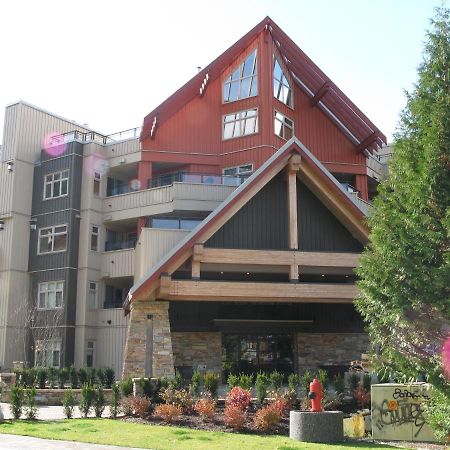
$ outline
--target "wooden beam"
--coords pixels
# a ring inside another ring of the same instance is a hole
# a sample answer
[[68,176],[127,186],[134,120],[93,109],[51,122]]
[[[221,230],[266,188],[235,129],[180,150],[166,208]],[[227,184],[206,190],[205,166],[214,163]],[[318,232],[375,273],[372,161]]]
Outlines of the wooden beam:
[[366,149],[367,148],[376,141],[377,141],[378,137],[378,136],[377,132],[373,132],[373,133],[363,140],[357,147],[357,151],[360,152]]
[[224,264],[259,265],[274,265],[289,266],[293,265],[309,267],[319,266],[320,267],[345,267],[354,268],[358,266],[360,255],[359,253],[310,252],[274,250],[251,250],[233,249],[203,248],[201,263]]
[[315,106],[329,90],[331,86],[330,85],[328,81],[325,81],[324,83],[319,89],[316,93],[310,100],[310,102],[311,106]]
[[160,280],[159,295],[164,297],[165,296],[169,295],[171,286],[171,276],[166,274],[162,274]]
[[288,170],[288,230],[289,248],[294,250],[298,249],[298,230],[297,207],[297,173],[300,169],[301,161],[300,155],[296,154],[289,159]]
[[169,293],[166,289],[160,290],[158,298],[175,301],[199,301],[272,302],[315,303],[352,303],[358,292],[357,287],[353,284],[284,283],[241,282],[224,281],[170,280]]
[[297,264],[291,264],[289,267],[289,278],[290,282],[298,282],[299,280],[299,268]]

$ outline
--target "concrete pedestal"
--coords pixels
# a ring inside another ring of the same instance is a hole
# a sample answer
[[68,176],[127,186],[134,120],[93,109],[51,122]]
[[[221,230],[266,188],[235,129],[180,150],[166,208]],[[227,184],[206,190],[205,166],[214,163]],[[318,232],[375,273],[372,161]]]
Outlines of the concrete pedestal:
[[343,441],[343,413],[339,411],[309,412],[311,411],[290,411],[290,424],[289,428],[290,438],[298,441],[322,443],[329,442],[338,442]]

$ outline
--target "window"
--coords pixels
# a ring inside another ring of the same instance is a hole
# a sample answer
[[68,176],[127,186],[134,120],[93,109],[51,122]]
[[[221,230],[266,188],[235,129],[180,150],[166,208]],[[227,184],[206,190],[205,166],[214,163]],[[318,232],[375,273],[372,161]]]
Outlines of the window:
[[273,84],[274,92],[274,97],[276,98],[288,106],[293,108],[293,92],[290,83],[287,78],[276,57],[274,56]]
[[45,174],[44,181],[44,200],[66,196],[68,195],[68,189],[69,171],[67,170],[62,171],[46,175]]
[[222,171],[224,176],[225,175],[231,175],[229,176],[237,175],[248,176],[252,174],[253,172],[253,164],[245,164],[247,165],[243,165],[234,167],[224,168]]
[[94,367],[95,359],[95,351],[96,343],[97,342],[89,340],[91,341],[87,341],[86,361],[86,366],[89,368]]
[[95,282],[89,282],[88,285],[89,286],[88,293],[88,305],[89,309],[97,309],[97,283]]
[[105,290],[105,296],[104,309],[119,308],[123,308],[123,303],[128,292],[129,289],[106,285]]
[[223,140],[239,137],[241,136],[253,134],[258,132],[258,112],[256,108],[255,109],[247,110],[236,113],[223,116]]
[[61,364],[61,341],[57,340],[52,340],[48,341],[36,341],[35,350],[35,365],[43,367],[52,367],[59,368]]
[[193,230],[196,226],[202,222],[202,219],[180,218],[154,218],[150,220],[152,224],[151,226],[152,228],[169,229],[174,229]]
[[64,281],[58,281],[56,282],[51,282],[39,283],[38,288],[38,309],[50,309],[61,308],[63,304]]
[[282,114],[276,111],[275,110],[274,123],[274,128],[275,134],[282,138],[286,140],[290,139],[293,135],[293,121]]
[[44,228],[39,229],[38,254],[41,254],[57,252],[66,251],[67,245],[67,225],[58,225],[60,226],[55,226]]
[[100,194],[100,188],[101,174],[98,172],[94,172],[94,178],[93,191],[94,195],[99,196]]
[[97,226],[92,226],[91,233],[91,250],[94,251],[98,251],[99,237],[99,227]]
[[252,97],[258,95],[257,68],[257,61],[256,48],[246,59],[225,81],[223,87],[223,99],[224,103],[230,102],[245,98]]

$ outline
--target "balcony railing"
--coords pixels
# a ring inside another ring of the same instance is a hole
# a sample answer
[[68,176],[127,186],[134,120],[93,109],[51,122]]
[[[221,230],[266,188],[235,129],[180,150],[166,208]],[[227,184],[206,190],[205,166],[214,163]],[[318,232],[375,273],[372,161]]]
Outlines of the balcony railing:
[[129,239],[131,240],[113,241],[109,241],[105,242],[105,252],[136,248],[135,247],[136,245],[136,239]]
[[127,193],[136,192],[140,190],[127,185],[123,185],[123,186],[116,187],[107,189],[107,190],[106,196],[108,197],[125,194]]
[[244,182],[250,175],[228,175],[206,174],[182,172],[177,172],[159,176],[154,178],[148,179],[148,188],[158,187],[170,185],[176,182],[199,184],[210,184],[232,186],[238,186]]
[[139,137],[141,130],[141,126],[116,133],[108,135],[103,135],[94,131],[84,132],[76,130],[56,135],[51,138],[50,145],[53,146],[58,146],[62,144],[75,141],[92,142],[105,145]]

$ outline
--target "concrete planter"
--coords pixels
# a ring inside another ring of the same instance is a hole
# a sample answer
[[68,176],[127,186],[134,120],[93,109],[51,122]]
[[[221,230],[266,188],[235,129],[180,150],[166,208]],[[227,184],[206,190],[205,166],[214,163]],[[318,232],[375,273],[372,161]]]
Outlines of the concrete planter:
[[344,440],[343,427],[343,413],[339,411],[309,412],[311,411],[290,411],[290,417],[289,434],[291,439],[306,442],[324,443],[331,442],[340,442]]

